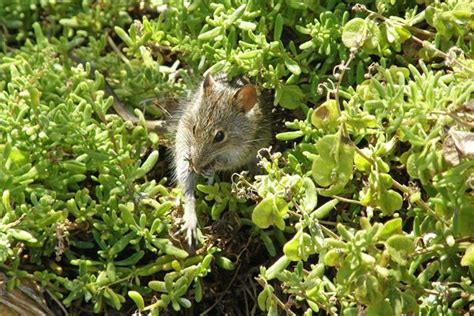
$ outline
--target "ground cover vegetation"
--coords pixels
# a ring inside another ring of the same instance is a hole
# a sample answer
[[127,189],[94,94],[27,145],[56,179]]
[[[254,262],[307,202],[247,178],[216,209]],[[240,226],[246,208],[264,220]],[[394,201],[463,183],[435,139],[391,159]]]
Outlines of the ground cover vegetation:
[[[370,0],[360,1],[255,0],[193,1],[130,0],[64,1],[42,0],[3,0],[0,9],[0,269],[4,287],[15,292],[8,299],[22,301],[25,292],[40,299],[15,311],[34,313],[35,309],[58,314],[171,314],[368,315],[466,315],[473,312],[474,240],[474,80],[474,4],[469,0],[417,1]],[[259,152],[260,174],[219,175],[213,185],[199,184],[197,188],[201,244],[189,250],[178,227],[182,212],[179,191],[171,180],[166,150],[173,137],[147,128],[145,119],[164,119],[197,83],[206,71],[227,73],[231,79],[244,75],[273,96],[274,141],[271,148]],[[112,97],[106,93],[106,79],[118,97],[140,120],[137,124],[126,122],[112,109]],[[83,64],[71,57],[71,52],[87,63]],[[31,294],[31,283],[41,288]]]

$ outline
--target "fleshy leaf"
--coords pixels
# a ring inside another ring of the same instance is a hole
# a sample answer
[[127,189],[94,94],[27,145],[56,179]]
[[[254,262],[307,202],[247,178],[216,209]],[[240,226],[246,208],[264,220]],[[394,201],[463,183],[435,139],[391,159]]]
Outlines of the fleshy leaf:
[[402,219],[400,218],[395,218],[388,221],[383,225],[382,229],[378,232],[377,237],[382,240],[386,239],[395,234],[401,234],[402,232]]
[[298,86],[294,85],[287,85],[278,87],[276,92],[275,99],[282,107],[288,109],[292,110],[297,108],[301,106],[302,102],[301,102],[304,97],[304,93],[302,91]]
[[285,225],[283,218],[288,211],[288,204],[281,197],[271,196],[264,199],[257,205],[253,211],[252,216],[252,221],[260,228],[265,229],[272,225],[277,226],[280,230],[284,229]]
[[403,199],[401,195],[397,192],[393,190],[389,190],[387,191],[382,193],[380,199],[378,203],[380,208],[385,214],[389,215],[393,213],[394,211],[399,210],[402,206],[403,202]]
[[303,181],[304,192],[304,196],[301,200],[301,206],[302,204],[304,210],[309,213],[313,211],[317,204],[317,197],[316,188],[313,181],[309,178],[305,177]]
[[409,257],[415,250],[415,246],[413,241],[409,237],[402,235],[394,235],[386,241],[386,247],[390,256],[391,256],[392,260],[402,265],[406,265]]
[[363,45],[366,38],[367,29],[367,25],[366,20],[359,18],[354,18],[345,24],[343,29],[342,36],[342,41],[345,46],[349,48],[358,48]]
[[301,73],[301,69],[297,62],[288,57],[284,59],[284,63],[288,70],[295,75],[300,75]]
[[465,254],[464,255],[461,259],[461,266],[474,266],[474,244],[471,244],[466,250]]
[[313,177],[318,185],[329,188],[320,191],[321,195],[329,196],[337,194],[341,192],[352,177],[353,169],[354,148],[344,139],[338,134],[328,135],[320,139],[316,146],[316,148],[319,154],[313,161],[312,172]]
[[338,126],[338,117],[339,115],[337,107],[337,102],[334,100],[328,100],[317,107],[313,112],[311,118],[311,123],[316,127],[328,131],[335,131]]
[[312,254],[311,249],[308,249],[308,246],[311,245],[311,237],[306,233],[301,232],[303,231],[298,231],[292,239],[285,244],[283,250],[284,254],[288,257],[288,259],[292,261],[307,260],[308,256]]

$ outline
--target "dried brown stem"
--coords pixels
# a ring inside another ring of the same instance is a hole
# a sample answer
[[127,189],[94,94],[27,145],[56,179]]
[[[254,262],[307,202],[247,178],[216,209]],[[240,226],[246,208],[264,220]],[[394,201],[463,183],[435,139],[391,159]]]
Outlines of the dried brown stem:
[[106,38],[108,43],[112,49],[119,57],[124,63],[128,64],[130,63],[129,59],[125,56],[117,46],[111,37],[107,34]]

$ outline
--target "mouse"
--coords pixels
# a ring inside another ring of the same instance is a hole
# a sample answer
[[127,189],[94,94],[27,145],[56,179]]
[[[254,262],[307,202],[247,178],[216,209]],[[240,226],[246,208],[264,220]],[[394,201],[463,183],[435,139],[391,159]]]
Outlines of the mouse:
[[174,178],[184,197],[184,206],[182,230],[190,247],[196,241],[198,224],[196,210],[196,203],[195,190],[199,175],[211,181],[216,172],[231,171],[238,171],[247,165],[256,163],[256,157],[259,150],[269,145],[271,137],[271,125],[269,104],[259,88],[244,78],[229,81],[224,73],[219,73],[214,76],[208,72],[183,104],[177,123],[172,152],[173,156]]

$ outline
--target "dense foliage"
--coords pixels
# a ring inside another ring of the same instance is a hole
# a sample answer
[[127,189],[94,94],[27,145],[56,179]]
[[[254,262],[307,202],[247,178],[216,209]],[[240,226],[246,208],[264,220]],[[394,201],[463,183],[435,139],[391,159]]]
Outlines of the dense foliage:
[[[185,312],[242,313],[348,315],[456,315],[474,312],[474,272],[474,133],[474,60],[474,4],[469,0],[427,1],[366,0],[362,1],[251,0],[195,1],[124,0],[72,1],[35,0],[27,1],[4,0],[0,8],[0,269],[8,278],[7,289],[20,286],[25,278],[40,284],[52,310],[59,314],[102,313],[109,311],[159,313]],[[166,149],[172,137],[146,128],[145,118],[162,119],[193,88],[205,71],[228,73],[229,77],[244,75],[274,95],[275,137],[273,148],[260,151],[261,174],[254,177],[245,172],[228,177],[221,175],[214,185],[198,184],[201,245],[189,250],[179,230],[180,192],[170,180]],[[139,124],[126,123],[112,110],[112,98],[104,93],[106,79],[117,95],[141,119]],[[70,58],[70,51],[89,63],[83,66]]]

